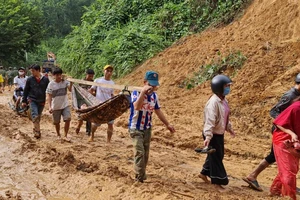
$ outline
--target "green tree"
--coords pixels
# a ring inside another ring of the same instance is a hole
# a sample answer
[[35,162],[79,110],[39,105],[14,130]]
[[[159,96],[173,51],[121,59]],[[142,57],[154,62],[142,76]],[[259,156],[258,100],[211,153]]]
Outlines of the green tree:
[[25,60],[25,52],[32,51],[36,45],[40,43],[43,35],[42,22],[42,15],[36,6],[29,3],[25,4],[22,0],[0,0],[0,39],[0,61],[4,64],[18,63]]

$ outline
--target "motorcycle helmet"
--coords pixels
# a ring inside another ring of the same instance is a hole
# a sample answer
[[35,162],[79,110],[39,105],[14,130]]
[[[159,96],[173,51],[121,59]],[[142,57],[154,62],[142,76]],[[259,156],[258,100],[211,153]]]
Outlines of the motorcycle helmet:
[[211,88],[214,94],[215,93],[217,95],[222,95],[224,91],[224,85],[231,83],[233,81],[230,78],[224,75],[217,75],[212,79],[211,84]]
[[295,81],[298,85],[300,82],[300,73],[298,74],[297,75],[295,79]]

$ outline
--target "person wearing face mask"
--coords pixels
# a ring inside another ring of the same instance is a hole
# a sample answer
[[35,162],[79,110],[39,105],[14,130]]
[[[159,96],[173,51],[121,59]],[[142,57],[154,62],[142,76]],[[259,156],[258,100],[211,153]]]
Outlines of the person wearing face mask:
[[144,82],[144,86],[140,92],[134,90],[131,95],[130,111],[129,124],[128,123],[130,137],[132,138],[134,150],[134,161],[135,181],[138,183],[143,183],[146,178],[146,168],[148,161],[149,156],[150,146],[152,127],[152,113],[154,112],[158,117],[164,124],[171,133],[174,133],[175,131],[174,127],[168,122],[161,109],[157,93],[155,92],[159,84],[158,79],[158,74],[153,71],[147,71],[145,75]]
[[[229,119],[230,109],[226,97],[230,92],[230,87],[232,83],[231,79],[224,75],[217,75],[212,79],[211,83],[211,87],[213,94],[208,101],[205,106],[204,113],[204,125],[203,129],[204,145],[206,147],[211,146],[216,152],[207,155],[206,159],[201,172],[200,171],[199,177],[204,181],[215,185],[217,190],[221,191],[225,189],[221,185],[227,185],[229,182],[225,168],[223,164],[224,152],[224,135],[225,131],[228,131],[232,137],[235,137],[235,133],[232,128]],[[210,177],[210,181],[209,181],[207,177]]]
[[25,68],[21,67],[18,70],[18,74],[14,79],[13,81],[15,89],[14,92],[14,97],[16,101],[15,102],[15,111],[19,111],[19,106],[21,99],[23,95],[23,93],[27,79],[28,78],[25,74]]

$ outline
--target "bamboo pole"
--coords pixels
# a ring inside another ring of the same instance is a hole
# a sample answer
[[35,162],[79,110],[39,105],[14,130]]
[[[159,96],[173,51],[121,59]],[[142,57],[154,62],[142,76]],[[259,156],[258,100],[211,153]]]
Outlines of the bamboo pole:
[[142,89],[142,87],[132,86],[121,85],[115,84],[110,84],[98,83],[90,81],[88,81],[77,79],[71,78],[67,78],[67,80],[71,82],[76,83],[87,85],[98,86],[108,88],[116,89],[121,90],[125,89],[131,91],[141,91]]

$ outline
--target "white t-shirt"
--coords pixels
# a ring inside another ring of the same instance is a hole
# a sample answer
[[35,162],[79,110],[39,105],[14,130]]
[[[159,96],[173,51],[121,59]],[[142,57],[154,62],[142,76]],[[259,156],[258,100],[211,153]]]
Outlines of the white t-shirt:
[[[113,95],[114,90],[110,88],[106,88],[99,86],[92,86],[91,88],[95,90],[96,90],[96,98],[100,100],[102,102],[103,102],[111,98]],[[110,84],[115,84],[114,81],[110,80],[105,80],[105,78],[104,77],[98,78],[93,81],[97,83]]]
[[70,82],[65,80],[58,83],[53,80],[48,84],[48,86],[45,92],[52,95],[52,99],[51,108],[54,110],[60,110],[65,108],[69,105],[67,93],[68,87],[70,84]]
[[15,78],[14,76],[14,80],[13,83],[16,84],[23,89],[25,88],[25,85],[28,77],[27,76],[23,77],[16,76]]

